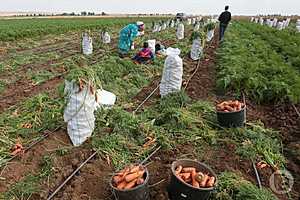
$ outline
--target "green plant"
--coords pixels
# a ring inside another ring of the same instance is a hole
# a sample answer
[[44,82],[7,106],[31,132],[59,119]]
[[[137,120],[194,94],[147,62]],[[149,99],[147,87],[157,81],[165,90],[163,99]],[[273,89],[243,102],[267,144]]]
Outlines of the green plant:
[[265,128],[261,125],[257,124],[250,124],[245,128],[224,130],[226,135],[230,137],[234,141],[237,146],[236,151],[238,154],[246,159],[251,159],[253,160],[260,159],[264,160],[271,166],[275,169],[278,168],[283,168],[285,164],[285,159],[281,152],[282,146],[278,133],[273,130]]
[[260,189],[254,185],[250,182],[246,180],[242,177],[234,173],[230,172],[223,172],[219,177],[218,175],[219,181],[217,188],[217,193],[210,199],[227,200],[239,200],[243,199],[256,200],[276,200],[277,198],[268,190],[264,188]]
[[239,22],[235,22],[230,28],[225,40],[218,51],[218,63],[217,86],[220,90],[233,91],[239,94],[242,91],[249,97],[259,103],[270,103],[286,101],[292,101],[296,103],[300,101],[300,74],[286,63],[282,58],[267,42],[251,32],[245,25],[241,25]]
[[215,23],[211,22],[210,22],[206,24],[204,28],[206,31],[207,32],[214,29],[215,27]]

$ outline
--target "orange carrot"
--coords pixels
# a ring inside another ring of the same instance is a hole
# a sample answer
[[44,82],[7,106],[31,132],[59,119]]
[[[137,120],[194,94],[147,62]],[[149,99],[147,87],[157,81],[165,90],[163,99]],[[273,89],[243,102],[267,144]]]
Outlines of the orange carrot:
[[121,182],[117,185],[118,190],[119,189],[124,189],[124,188],[126,185],[127,184],[126,181],[123,181]]
[[194,171],[195,171],[197,170],[193,167],[186,167],[181,170],[185,173],[189,173],[187,172],[192,173]]
[[139,166],[135,166],[131,168],[130,173],[134,173],[139,171],[141,167]]
[[114,176],[113,179],[114,183],[118,184],[119,183],[123,181],[123,178],[122,177],[117,175],[118,176]]
[[124,188],[125,189],[130,189],[134,187],[137,181],[137,177],[136,179],[134,179],[130,182],[128,182]]
[[229,111],[232,112],[233,110],[234,109],[230,106],[225,106],[224,108]]
[[181,175],[184,181],[186,181],[190,178],[191,174],[192,173],[181,173]]
[[139,172],[134,172],[136,173],[132,173],[125,176],[125,181],[129,183],[130,182],[136,179],[140,176]]
[[196,176],[197,174],[195,169],[194,172],[193,170],[191,175],[192,179],[192,186],[198,188],[200,188],[200,186],[196,179]]
[[210,177],[206,184],[206,187],[213,187],[215,182],[215,177],[211,176],[213,177]]
[[206,174],[205,174],[201,182],[200,181],[200,186],[203,187],[205,187],[207,182],[209,178],[210,177]]
[[15,156],[16,155],[21,152],[22,152],[22,149],[18,148],[19,149],[15,149],[12,153],[11,151],[11,155]]

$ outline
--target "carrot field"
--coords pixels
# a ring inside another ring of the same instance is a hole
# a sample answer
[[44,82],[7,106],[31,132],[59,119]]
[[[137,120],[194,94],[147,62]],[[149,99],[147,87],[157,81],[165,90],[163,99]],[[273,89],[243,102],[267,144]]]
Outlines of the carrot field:
[[[169,27],[159,32],[152,32],[152,22],[165,21],[172,19],[164,17],[145,17],[139,18],[14,19],[0,20],[0,199],[9,200],[44,200],[48,199],[65,200],[99,199],[104,200],[115,199],[109,183],[114,173],[131,164],[136,164],[141,162],[151,154],[146,164],[149,174],[150,200],[168,200],[167,190],[171,175],[171,165],[173,161],[184,158],[196,160],[206,164],[216,173],[218,182],[210,197],[211,200],[286,200],[299,199],[300,175],[300,35],[293,29],[279,30],[242,20],[233,21],[229,26],[223,42],[218,41],[218,26],[215,24],[215,35],[211,41],[204,40],[204,52],[200,60],[194,61],[189,56],[192,44],[193,26],[185,22],[185,37],[181,40],[176,39],[176,28]],[[91,137],[81,146],[75,148],[69,139],[63,115],[67,100],[64,94],[65,80],[78,80],[82,78],[92,80],[96,85],[117,95],[117,102],[112,108],[95,110],[95,128]],[[155,39],[165,46],[181,49],[180,56],[183,60],[183,78],[181,90],[161,98],[158,90],[164,67],[166,56],[158,56],[149,64],[136,64],[129,58],[120,58],[118,54],[118,44],[119,32],[124,26],[138,20],[144,21],[146,27],[145,34],[135,40],[136,49],[129,52],[132,57],[142,46],[144,41]],[[237,128],[224,128],[218,124],[216,106],[220,101],[238,99],[247,106],[245,126]],[[82,54],[81,39],[83,31],[88,31],[93,40],[93,53],[87,56]],[[103,29],[111,34],[111,44],[104,44],[100,38],[100,33]],[[208,26],[204,17],[204,23],[200,27],[200,32],[206,36]],[[289,172],[293,178],[293,184],[283,175],[279,172]],[[52,196],[55,191],[74,171],[74,175]],[[21,152],[13,153],[17,144],[22,146]],[[257,170],[261,183],[260,188],[255,170]],[[275,176],[272,185],[269,179]],[[92,154],[94,156],[82,165]]]

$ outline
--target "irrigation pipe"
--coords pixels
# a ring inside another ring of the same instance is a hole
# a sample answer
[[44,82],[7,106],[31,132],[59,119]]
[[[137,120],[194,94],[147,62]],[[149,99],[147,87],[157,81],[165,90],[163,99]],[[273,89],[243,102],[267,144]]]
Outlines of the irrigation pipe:
[[60,190],[70,179],[72,179],[73,176],[88,162],[97,154],[97,151],[95,152],[82,163],[80,165],[76,170],[74,170],[72,174],[66,179],[65,180],[62,184],[58,186],[58,187],[47,199],[47,200],[51,200]]
[[253,166],[257,181],[258,185],[261,190],[262,187],[260,177],[256,167],[253,161],[254,160],[251,160],[252,164],[252,166]]
[[[188,80],[185,87],[184,88],[185,91],[187,87],[188,87],[189,83],[194,76],[197,72],[200,66],[201,60],[200,58],[197,63],[197,65],[194,72],[193,73]],[[210,48],[212,46],[213,40],[212,38],[212,41],[210,43],[208,48]],[[205,45],[206,44],[202,45],[205,46]]]
[[156,92],[160,85],[160,82],[155,89],[144,99],[142,103],[138,105],[138,107],[132,112],[135,113],[145,104],[143,103],[146,103],[152,96],[152,95]]
[[294,104],[292,104],[292,106],[294,109],[298,116],[299,117],[300,117],[300,113]]
[[167,180],[163,179],[158,182],[151,185],[149,185],[149,189],[150,188],[154,187],[166,181]]
[[187,87],[188,87],[189,83],[194,76],[197,72],[199,68],[201,60],[200,62],[200,58],[197,63],[196,69],[195,70],[188,80],[184,89],[185,91]]
[[161,149],[161,146],[160,146],[157,148],[149,155],[140,163],[140,165],[144,165],[151,157]]

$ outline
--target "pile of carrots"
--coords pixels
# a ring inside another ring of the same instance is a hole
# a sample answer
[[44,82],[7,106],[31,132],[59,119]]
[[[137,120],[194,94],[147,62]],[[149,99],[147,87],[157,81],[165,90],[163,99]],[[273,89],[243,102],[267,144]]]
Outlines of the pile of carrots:
[[125,190],[133,188],[144,183],[145,180],[144,179],[145,170],[143,166],[129,166],[122,170],[117,173],[116,174],[113,178],[113,185],[119,189],[120,190]]
[[234,101],[230,100],[228,101],[224,101],[221,103],[217,104],[217,111],[228,112],[232,112],[241,111],[242,107],[243,109],[245,105],[237,100]]
[[196,188],[206,188],[213,187],[215,183],[215,178],[214,176],[210,176],[206,173],[198,172],[197,173],[196,168],[192,167],[183,167],[180,165],[175,169],[175,173],[178,179]]

